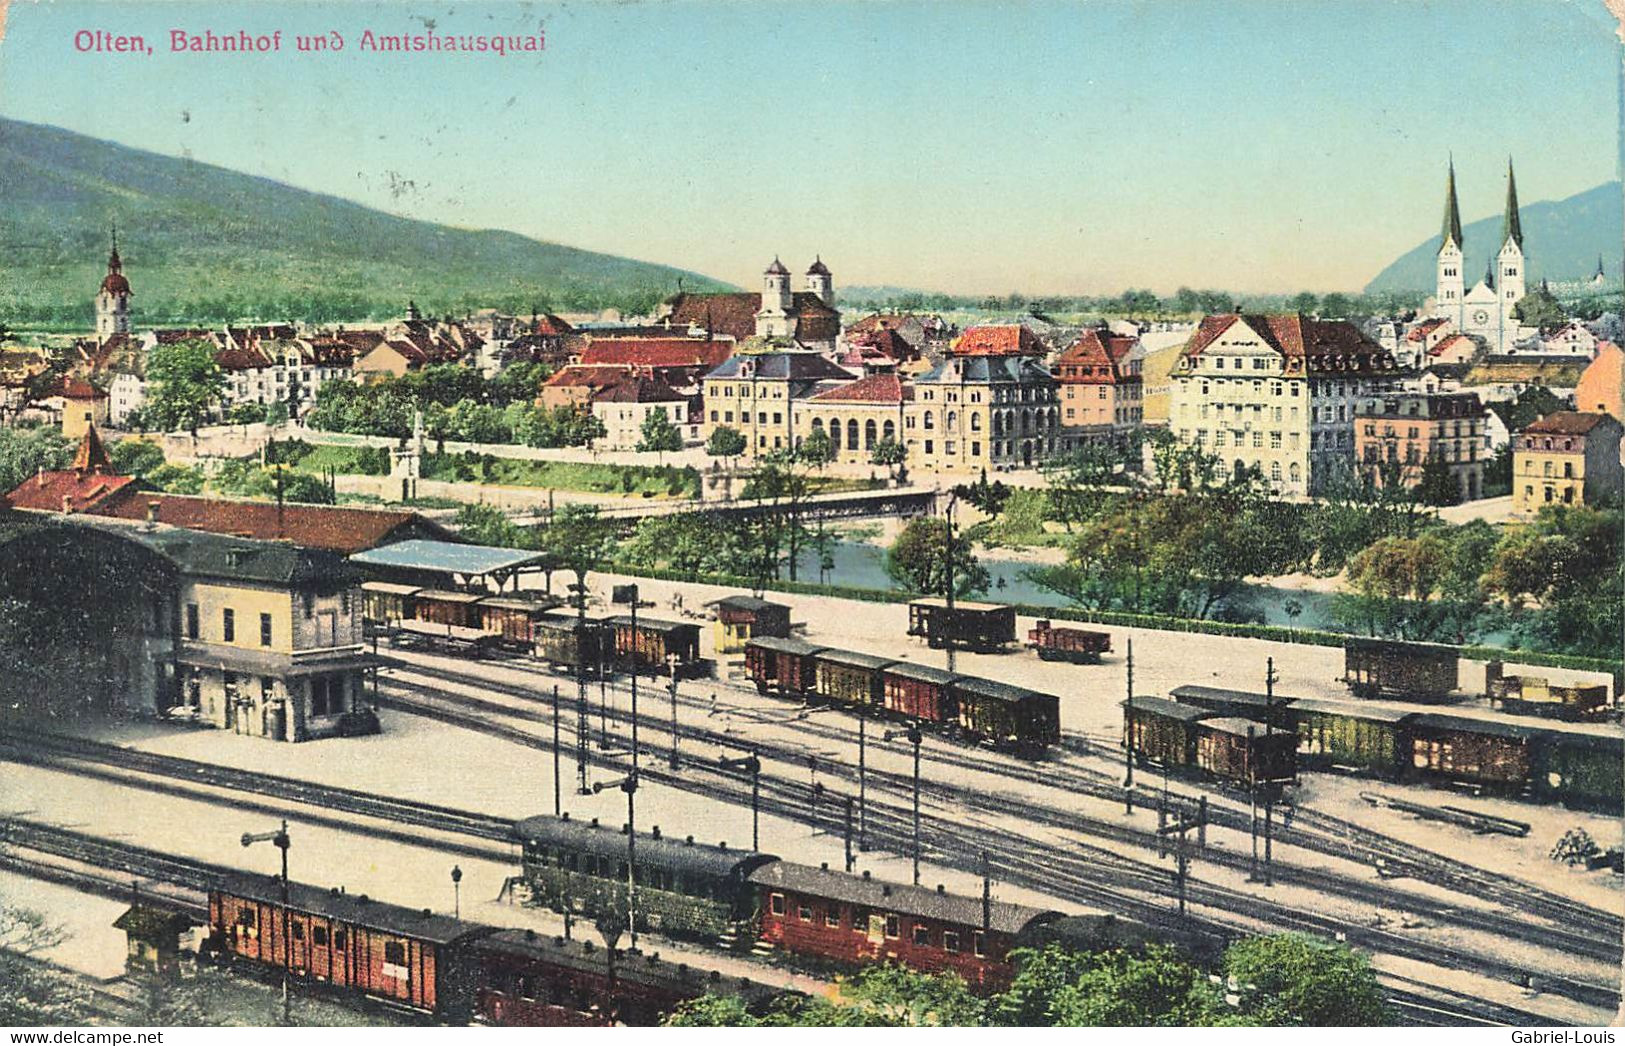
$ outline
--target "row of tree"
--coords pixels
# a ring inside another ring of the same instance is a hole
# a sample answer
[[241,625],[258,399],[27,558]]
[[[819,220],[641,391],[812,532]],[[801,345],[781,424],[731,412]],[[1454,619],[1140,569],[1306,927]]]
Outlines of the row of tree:
[[975,995],[955,973],[928,974],[893,965],[868,968],[841,983],[841,1001],[799,997],[784,998],[763,1013],[753,1013],[736,997],[708,995],[682,1005],[667,1021],[668,1026],[1059,1027],[1379,1026],[1393,1021],[1382,991],[1366,959],[1345,946],[1301,934],[1248,937],[1230,946],[1213,973],[1163,945],[1140,950],[1076,951],[1053,947],[1015,952],[1019,970],[1010,988],[987,998]]

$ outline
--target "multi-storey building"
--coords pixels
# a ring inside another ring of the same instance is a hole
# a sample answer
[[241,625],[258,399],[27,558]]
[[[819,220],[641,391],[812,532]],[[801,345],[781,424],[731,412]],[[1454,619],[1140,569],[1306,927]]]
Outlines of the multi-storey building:
[[1087,441],[1108,438],[1140,425],[1143,418],[1142,382],[1137,337],[1092,328],[1086,331],[1054,362],[1054,374],[1059,387],[1063,449],[1071,450]]
[[1060,409],[1056,381],[1038,361],[1022,355],[986,355],[965,357],[952,356],[916,379],[913,402],[905,406],[904,441],[911,467],[964,472],[1033,467],[1060,450]]
[[1354,407],[1359,398],[1396,387],[1398,371],[1393,357],[1347,321],[1322,321],[1295,314],[1260,315],[1225,314],[1205,317],[1181,352],[1171,374],[1173,388],[1169,426],[1176,437],[1219,457],[1234,475],[1256,472],[1283,496],[1306,496],[1336,474],[1350,472],[1354,462]]
[[1620,460],[1622,425],[1608,414],[1559,410],[1533,423],[1515,436],[1513,447],[1513,500],[1515,512],[1533,514],[1545,505],[1595,504],[1605,498],[1619,498],[1625,477]]
[[1395,393],[1362,399],[1356,408],[1355,453],[1362,477],[1378,489],[1391,479],[1406,488],[1420,485],[1428,462],[1443,462],[1456,483],[1461,501],[1476,500],[1483,490],[1485,408],[1475,393],[1425,394]]
[[736,354],[705,375],[702,383],[705,418],[702,436],[707,441],[718,426],[734,428],[746,437],[746,455],[757,456],[794,447],[793,403],[812,394],[826,382],[850,382],[855,376],[834,364],[817,351],[794,350]]

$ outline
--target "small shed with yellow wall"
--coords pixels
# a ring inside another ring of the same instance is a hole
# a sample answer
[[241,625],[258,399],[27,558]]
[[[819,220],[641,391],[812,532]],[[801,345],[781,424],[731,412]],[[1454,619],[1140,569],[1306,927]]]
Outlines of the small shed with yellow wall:
[[751,596],[727,596],[711,604],[716,610],[715,650],[718,655],[742,652],[748,640],[761,637],[787,638],[790,633],[790,609],[787,605],[775,603]]

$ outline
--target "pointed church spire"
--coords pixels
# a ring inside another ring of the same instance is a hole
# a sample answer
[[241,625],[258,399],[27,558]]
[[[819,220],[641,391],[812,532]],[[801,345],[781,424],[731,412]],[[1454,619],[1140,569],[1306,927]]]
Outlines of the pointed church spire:
[[1595,275],[1596,278],[1605,278],[1605,273],[1603,255],[1599,254],[1597,263],[1597,267]]
[[76,472],[85,473],[93,471],[112,474],[113,470],[104,446],[93,423],[88,425],[76,453],[72,467]]
[[1502,241],[1504,245],[1509,239],[1521,248],[1522,236],[1521,225],[1512,160],[1509,155],[1508,165],[1506,209],[1503,222]]
[[1447,244],[1454,243],[1459,249],[1463,244],[1463,239],[1452,156],[1449,163],[1447,182],[1447,196],[1441,236],[1441,251]]
[[1486,269],[1484,277],[1484,285],[1493,289],[1495,286],[1495,260],[1493,257],[1486,260]]

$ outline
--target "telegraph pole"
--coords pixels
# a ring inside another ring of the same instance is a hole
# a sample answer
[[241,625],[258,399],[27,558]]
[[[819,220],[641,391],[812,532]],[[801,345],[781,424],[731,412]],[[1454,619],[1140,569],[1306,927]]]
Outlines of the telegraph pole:
[[913,748],[912,844],[912,862],[913,884],[918,886],[920,881],[920,861],[921,855],[920,832],[920,798],[921,764],[920,748],[923,736],[918,726],[914,725],[903,731],[886,731],[883,736],[887,742],[902,737],[909,741]]
[[[1264,865],[1265,885],[1273,886],[1273,864],[1272,851],[1274,790],[1271,782],[1266,782],[1264,836]],[[1266,686],[1266,738],[1272,737],[1273,731],[1274,705],[1274,686],[1277,676],[1273,663],[1273,656],[1267,659]]]
[[854,800],[850,795],[844,798],[844,843],[845,871],[850,874],[854,868],[855,862],[853,846],[853,814]]
[[1127,641],[1127,701],[1125,707],[1124,732],[1124,741],[1126,774],[1124,783],[1125,795],[1125,815],[1132,815],[1134,811],[1133,800],[1133,782],[1135,734],[1133,715],[1133,659],[1132,636]]
[[560,697],[559,688],[556,683],[553,687],[553,740],[552,748],[553,758],[553,787],[555,818],[562,814],[562,805],[560,744],[561,740],[560,721]]
[[[1183,801],[1179,805],[1175,822],[1171,824],[1164,823],[1158,827],[1159,843],[1161,838],[1178,835],[1174,852],[1179,914],[1184,917],[1187,913],[1187,883],[1189,875],[1190,852],[1187,833],[1194,828],[1198,830],[1200,839],[1204,839],[1207,820],[1205,796],[1193,817],[1187,803]],[[1159,858],[1166,856],[1166,850],[1159,845]]]
[[641,638],[638,634],[637,613],[640,597],[639,585],[635,584],[614,586],[612,593],[613,602],[630,604],[630,625],[632,636],[629,660],[630,668],[631,733],[631,759],[634,772],[639,768],[639,745],[638,686],[640,647]]
[[858,847],[861,852],[867,852],[866,825],[866,716],[858,715],[859,739],[858,778]]
[[[576,749],[578,782],[577,787],[578,794],[589,794],[588,737],[590,730],[590,711],[588,693],[588,672],[585,658],[581,656],[580,645],[586,641],[587,628],[586,624],[587,588],[583,576],[571,588],[576,596],[578,613],[576,670],[577,684],[577,728]],[[601,634],[599,638],[601,644],[603,638]]]
[[668,653],[667,659],[668,665],[671,712],[671,746],[669,764],[670,769],[676,772],[679,768],[679,747],[677,655]]
[[[945,572],[946,578],[944,624],[944,638],[946,650],[946,670],[951,675],[955,674],[956,666],[955,646],[956,630],[954,623],[954,568],[953,559],[954,517],[957,495],[951,493],[945,511],[946,538],[945,553]],[[916,886],[918,883],[918,871],[916,866]]]
[[761,764],[757,750],[753,749],[749,756],[732,758],[724,756],[718,761],[723,770],[741,770],[751,773],[752,846],[753,851],[759,850],[759,779]]
[[[608,782],[607,787],[618,788],[626,794],[628,811],[627,836],[628,869],[627,876],[627,907],[628,929],[630,936],[630,948],[635,951],[637,946],[635,887],[635,794],[638,788],[638,774],[635,770],[618,781]],[[592,786],[593,795],[599,794],[606,786],[602,781]]]

